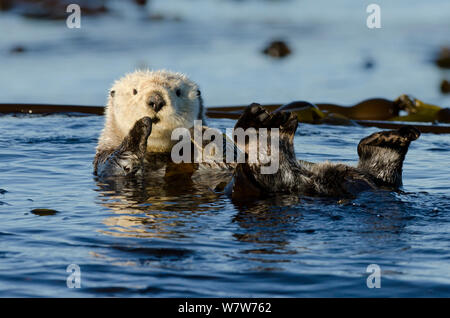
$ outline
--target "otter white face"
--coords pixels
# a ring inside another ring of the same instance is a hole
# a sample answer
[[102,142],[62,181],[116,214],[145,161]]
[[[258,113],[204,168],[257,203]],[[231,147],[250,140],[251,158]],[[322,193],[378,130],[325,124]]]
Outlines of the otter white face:
[[153,122],[152,132],[148,140],[147,150],[153,152],[169,152],[172,146],[171,134],[174,129],[180,127],[191,128],[195,119],[202,118],[202,101],[198,86],[183,74],[163,71],[137,71],[127,75],[115,82],[111,89],[106,110],[106,123],[102,138],[107,139],[111,133],[118,135],[114,139],[120,140],[124,138],[138,120],[146,116],[150,117]]

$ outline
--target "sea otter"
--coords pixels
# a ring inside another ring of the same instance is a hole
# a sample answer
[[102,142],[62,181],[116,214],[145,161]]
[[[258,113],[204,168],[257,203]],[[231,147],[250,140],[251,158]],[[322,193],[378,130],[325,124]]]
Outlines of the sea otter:
[[[190,176],[202,166],[219,166],[228,170],[229,174],[213,178],[212,174],[204,175],[202,182],[214,180],[215,184],[225,184],[233,171],[233,178],[228,187],[232,192],[234,198],[251,197],[273,193],[294,193],[310,195],[342,197],[351,196],[363,190],[385,187],[395,189],[402,185],[402,165],[410,143],[421,135],[417,129],[411,126],[405,126],[398,130],[375,133],[361,140],[358,146],[359,162],[357,167],[327,162],[321,163],[311,163],[299,160],[295,156],[293,140],[298,123],[297,116],[289,112],[275,112],[270,114],[258,104],[253,104],[247,108],[236,123],[235,128],[278,128],[280,133],[279,144],[279,169],[270,174],[260,173],[263,163],[246,161],[238,163],[211,164],[207,163],[188,163],[174,164],[171,159],[171,150],[175,142],[171,138],[172,131],[177,128],[193,129],[194,120],[203,118],[203,105],[201,95],[197,85],[182,74],[165,71],[139,71],[128,75],[116,82],[111,89],[106,110],[106,122],[97,147],[97,151],[94,161],[94,173],[102,177],[138,175],[151,173],[155,177],[155,171],[162,171],[164,176],[170,177],[184,175]],[[250,154],[248,142],[244,145],[246,157]],[[232,147],[236,156],[237,148],[233,143]],[[204,143],[196,146],[204,147]]]
[[[110,90],[105,112],[106,118],[104,128],[99,139],[94,162],[94,174],[101,176],[123,176],[140,173],[147,167],[153,171],[166,167],[170,160],[170,151],[175,142],[170,138],[174,129],[179,128],[193,129],[195,119],[203,119],[203,102],[199,87],[184,74],[162,70],[158,71],[145,70],[133,72],[116,81]],[[178,165],[176,169],[193,170],[192,165]]]
[[[396,189],[402,185],[402,166],[411,141],[415,140],[420,136],[420,132],[412,126],[405,126],[397,130],[377,132],[361,140],[358,146],[359,164],[355,167],[337,163],[326,162],[320,163],[311,163],[299,160],[295,156],[293,139],[298,125],[298,120],[295,114],[288,112],[278,112],[270,113],[258,104],[253,104],[247,107],[237,122],[234,128],[268,128],[279,128],[279,168],[277,172],[272,174],[260,174],[262,163],[257,161],[240,163],[236,166],[232,182],[229,187],[233,198],[245,198],[263,196],[275,193],[294,193],[315,196],[346,197],[352,197],[361,191],[381,188]],[[246,141],[245,150],[246,158],[251,147],[250,139]]]

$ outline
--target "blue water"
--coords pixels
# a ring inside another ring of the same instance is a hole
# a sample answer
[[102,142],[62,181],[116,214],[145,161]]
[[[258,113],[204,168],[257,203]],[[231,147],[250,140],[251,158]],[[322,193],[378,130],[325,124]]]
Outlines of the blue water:
[[[35,116],[31,117],[2,116],[0,122],[2,128],[0,186],[8,192],[1,195],[0,252],[0,296],[305,296],[448,296],[450,291],[449,257],[450,201],[448,153],[449,141],[447,136],[424,135],[412,145],[405,164],[403,193],[381,192],[364,194],[352,201],[340,203],[332,199],[303,198],[288,196],[255,202],[250,206],[234,205],[226,195],[206,189],[192,187],[176,189],[170,184],[127,187],[117,190],[104,186],[93,178],[91,163],[98,133],[102,126],[102,117]],[[316,161],[326,159],[354,163],[356,159],[356,145],[359,139],[376,129],[302,125],[297,132],[296,141],[297,156]],[[367,289],[365,268],[373,262],[382,268],[382,289]],[[81,267],[81,289],[66,288],[66,268],[71,263]],[[49,208],[60,212],[50,216],[39,216],[29,212],[36,208]],[[233,120],[214,120],[209,124],[223,129],[233,124]]]
[[[103,124],[102,116],[20,116],[0,116],[0,296],[145,296],[171,297],[200,296],[305,297],[450,296],[450,194],[449,135],[424,134],[411,145],[404,167],[404,186],[401,192],[368,192],[351,201],[288,196],[262,200],[244,206],[233,203],[224,193],[190,185],[175,187],[159,179],[150,184],[131,184],[116,188],[100,183],[92,174],[92,161],[98,136]],[[200,1],[154,1],[147,10],[164,14],[168,19],[160,21],[145,21],[146,13],[126,5],[126,11],[118,11],[123,5],[116,1],[114,14],[83,20],[81,30],[68,30],[62,21],[38,21],[25,19],[9,13],[0,14],[0,30],[11,30],[0,35],[0,102],[38,102],[98,105],[104,104],[108,87],[117,77],[142,65],[186,72],[199,83],[207,105],[245,104],[251,102],[281,102],[299,99],[350,104],[364,98],[379,96],[393,98],[403,93],[411,93],[424,100],[449,107],[449,97],[439,94],[438,83],[447,74],[433,66],[431,59],[439,46],[448,44],[449,1],[420,2],[416,1],[381,1],[383,29],[371,31],[365,27],[365,6],[351,1],[334,2],[278,1]],[[300,124],[295,139],[297,157],[312,161],[331,160],[354,164],[357,158],[356,145],[361,138],[378,130],[371,128]],[[274,60],[259,54],[266,41],[280,36],[289,41],[294,53],[285,60]],[[366,267],[375,263],[381,267],[381,289],[368,289]],[[66,267],[75,263],[81,268],[81,289],[68,289]],[[209,120],[208,125],[222,129],[234,126],[233,120]],[[31,212],[36,207],[57,210],[54,215],[37,215]],[[9,54],[10,48],[19,44],[27,48],[23,54]],[[363,66],[369,57],[376,66],[368,71]]]

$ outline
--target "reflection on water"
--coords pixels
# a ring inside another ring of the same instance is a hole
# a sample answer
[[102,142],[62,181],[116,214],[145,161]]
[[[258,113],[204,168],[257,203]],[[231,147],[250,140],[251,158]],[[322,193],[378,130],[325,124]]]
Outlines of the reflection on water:
[[112,230],[104,233],[116,236],[175,238],[183,238],[190,231],[186,231],[187,223],[198,214],[207,213],[211,214],[220,211],[220,207],[214,204],[222,194],[217,193],[217,187],[228,182],[231,177],[230,173],[203,174],[192,178],[190,176],[164,177],[161,170],[147,177],[136,178],[132,177],[103,179],[97,183],[101,205],[113,210],[116,215],[103,220]]
[[301,213],[289,213],[289,207],[294,205],[300,203],[299,196],[284,195],[261,201],[242,204],[235,202],[234,205],[238,212],[234,215],[232,221],[239,225],[233,236],[237,240],[252,244],[251,248],[240,251],[246,254],[254,254],[251,259],[265,263],[289,262],[280,256],[275,259],[265,259],[257,256],[268,254],[275,254],[279,255],[288,254],[294,254],[297,252],[289,247],[290,239],[294,237],[292,232],[296,227],[301,217]]
[[[97,180],[99,203],[113,212],[114,216],[108,217],[102,221],[109,228],[100,232],[106,235],[121,237],[151,238],[172,239],[177,240],[190,238],[203,230],[201,223],[201,215],[212,215],[223,212],[224,206],[221,201],[230,201],[224,192],[224,185],[230,181],[231,177],[230,173],[218,172],[214,173],[202,171],[194,178],[165,178],[158,174],[143,178],[110,178],[106,180]],[[270,263],[290,262],[288,258],[283,258],[282,255],[296,254],[296,250],[289,247],[289,239],[295,237],[291,232],[295,230],[301,214],[289,212],[289,207],[300,203],[300,198],[295,195],[280,195],[263,201],[242,203],[238,202],[232,203],[237,213],[231,217],[231,223],[239,225],[233,229],[232,237],[236,240],[253,246],[239,251],[240,256],[231,257],[262,263],[254,269],[261,270],[280,270]],[[261,256],[274,254],[275,257],[265,258]]]
[[[378,249],[384,250],[388,246],[393,244],[397,246],[406,244],[405,249],[411,247],[402,240],[402,231],[416,217],[410,213],[416,208],[409,201],[408,194],[399,191],[398,193],[381,190],[361,194],[359,198],[346,201],[329,198],[300,197],[296,195],[279,195],[251,202],[232,201],[233,213],[227,215],[234,226],[230,227],[232,239],[245,244],[230,258],[240,260],[244,259],[251,263],[260,263],[253,270],[275,271],[283,269],[279,264],[291,262],[292,255],[312,251],[308,244],[293,244],[299,236],[327,235],[337,224],[351,222],[351,228],[345,228],[344,232],[355,234],[359,237],[357,245],[362,249],[358,253],[365,253]],[[231,200],[223,191],[223,187],[214,187],[214,185],[227,183],[230,179],[230,174],[215,174],[208,173],[193,180],[189,177],[166,178],[157,174],[143,178],[111,178],[107,180],[97,181],[98,203],[111,210],[113,214],[102,221],[108,229],[98,231],[103,234],[117,237],[154,238],[177,240],[191,239],[205,230],[203,222],[207,221],[203,217],[213,217],[228,210],[225,203]],[[336,242],[327,237],[322,244],[331,244],[336,248],[349,242]],[[324,218],[330,223],[318,227],[314,217]],[[139,249],[131,249],[128,253],[143,252]],[[170,248],[166,256],[173,254]]]

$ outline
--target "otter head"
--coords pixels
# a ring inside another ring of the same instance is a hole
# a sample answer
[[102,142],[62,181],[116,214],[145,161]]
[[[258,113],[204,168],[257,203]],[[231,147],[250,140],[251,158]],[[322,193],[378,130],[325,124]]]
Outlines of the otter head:
[[166,71],[146,71],[139,71],[129,74],[115,82],[111,89],[106,110],[107,121],[105,126],[110,126],[119,139],[124,138],[138,120],[144,117],[150,117],[153,123],[152,131],[147,144],[147,150],[151,152],[169,152],[172,145],[171,134],[174,129],[183,127],[188,128],[192,127],[195,119],[201,119],[203,109],[202,100],[198,86],[183,74]]
[[420,131],[416,128],[412,126],[404,126],[397,130],[378,132],[362,139],[358,145],[358,150],[359,160],[358,167],[365,170],[373,176],[378,184],[382,186],[394,187],[398,187],[402,185],[402,166],[411,141],[418,139],[420,135]]

